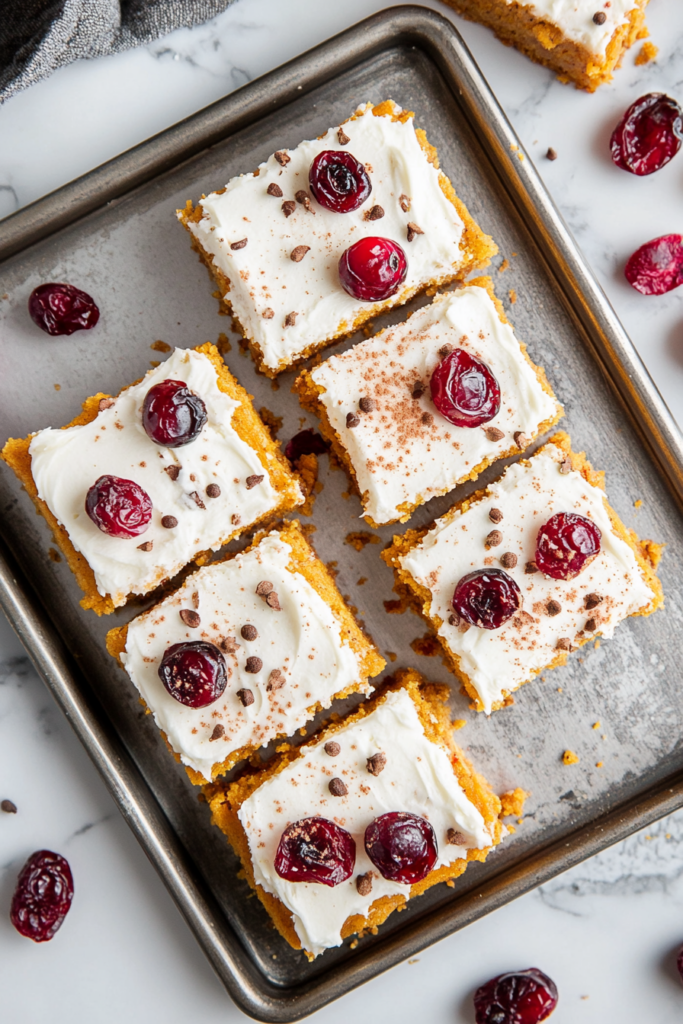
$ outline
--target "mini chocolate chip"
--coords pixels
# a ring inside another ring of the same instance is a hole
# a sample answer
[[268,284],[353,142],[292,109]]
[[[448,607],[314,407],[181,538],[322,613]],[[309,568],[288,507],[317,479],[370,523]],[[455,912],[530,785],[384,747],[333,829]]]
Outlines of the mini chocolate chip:
[[447,343],[439,348],[438,353],[443,359],[450,354],[453,350],[453,345]]
[[528,446],[530,442],[528,437],[521,431],[516,431],[513,436],[516,444],[520,449],[524,448]]
[[181,468],[182,467],[176,464],[172,464],[165,467],[165,472],[167,473],[171,480],[176,481],[180,473]]
[[340,744],[335,741],[329,741],[325,744],[324,749],[329,756],[334,757],[338,756],[341,750]]
[[458,626],[460,619],[457,614],[451,614],[448,619],[448,623],[453,626]]
[[139,550],[146,552],[150,552],[153,548],[153,541],[147,541],[137,546]]
[[408,242],[412,242],[417,235],[423,235],[424,231],[416,224],[413,222],[408,222],[407,229],[407,238]]
[[301,262],[308,251],[310,251],[310,247],[305,245],[297,245],[292,251],[290,255],[290,259],[294,262]]
[[279,185],[275,183],[271,183],[266,190],[268,195],[280,198],[283,196],[283,192]]
[[495,508],[491,508],[489,512],[489,518],[493,523],[497,524],[503,520],[503,513],[499,509]]
[[268,606],[274,610],[281,610],[278,594],[273,590],[266,597],[266,602]]
[[597,623],[595,618],[591,617],[586,622],[584,628],[585,631],[591,633],[596,631],[597,627]]
[[387,761],[387,755],[383,752],[378,752],[367,759],[367,763],[366,763],[368,772],[374,776],[379,775],[386,765]]
[[274,153],[274,157],[279,164],[284,167],[289,163],[291,159],[287,152],[283,151],[277,151]]
[[219,485],[215,483],[210,483],[206,488],[206,492],[207,496],[214,499],[219,497],[221,494],[221,489]]
[[280,669],[272,669],[269,675],[267,686],[268,691],[280,690],[285,684],[286,681],[284,676]]
[[447,840],[448,844],[460,846],[467,846],[467,837],[461,832],[450,827],[447,831]]
[[356,879],[356,886],[358,894],[362,896],[366,896],[370,894],[372,890],[372,874],[369,872],[365,874],[358,875]]
[[114,404],[114,399],[107,397],[100,400],[98,404],[98,410],[101,412],[113,406]]
[[554,148],[549,147],[547,151],[546,156],[548,160],[552,161],[556,160],[558,155]]
[[546,606],[546,609],[549,616],[553,617],[560,613],[562,609],[560,603],[555,600],[549,600]]
[[179,614],[182,621],[190,628],[199,628],[201,621],[199,614],[196,611],[188,609],[180,609]]
[[304,206],[307,211],[315,214],[315,210],[313,208],[311,204],[310,197],[306,191],[302,189],[303,190],[298,190],[295,194],[295,198],[297,202]]
[[597,11],[593,16],[593,22],[598,25],[603,25],[606,21],[606,14],[601,11]]
[[246,688],[242,688],[238,690],[236,695],[241,702],[244,707],[251,706],[254,702],[254,696],[252,690]]
[[328,787],[331,794],[336,797],[343,797],[347,795],[348,791],[346,786],[342,780],[338,778],[334,778],[329,781]]
[[525,574],[533,574],[539,571],[535,561],[531,560],[533,561],[528,561],[525,565]]
[[292,311],[286,315],[284,322],[284,327],[290,327],[295,325],[296,319],[299,315],[297,311]]
[[403,212],[409,212],[411,205],[411,199],[406,194],[402,194],[399,198],[399,204]]
[[206,507],[202,499],[197,491],[191,491],[189,497],[194,501],[198,508],[205,510]]
[[231,517],[231,524],[236,526],[240,525],[241,521],[241,519],[240,515],[235,513]]
[[434,418],[432,414],[426,411],[421,414],[420,420],[423,424],[429,426],[433,424]]
[[586,610],[591,610],[601,604],[604,598],[596,593],[590,593],[584,597],[584,602]]
[[240,250],[246,247],[248,240],[246,237],[242,239],[230,244],[230,248],[235,251]]
[[489,441],[496,442],[500,440],[505,436],[503,431],[498,428],[494,427],[489,427],[484,430],[486,436]]
[[268,307],[263,310],[262,314],[262,318],[267,319],[273,319],[275,314],[273,308]]
[[261,581],[257,586],[255,591],[258,596],[262,597],[266,597],[274,588],[272,582],[268,581]]
[[13,814],[17,814],[17,807],[11,800],[7,799],[3,799],[0,803],[0,808],[3,812]]
[[256,486],[263,482],[264,478],[264,474],[260,475],[253,474],[246,478],[246,485],[247,489],[252,489]]
[[501,531],[497,530],[493,530],[488,533],[485,542],[485,546],[488,548],[495,547],[501,544],[503,537]]
[[384,209],[379,205],[375,205],[365,212],[364,216],[364,220],[369,221],[374,221],[383,218],[385,214]]
[[246,661],[245,667],[245,671],[252,674],[260,672],[263,666],[263,662],[262,659],[256,656],[249,656]]
[[518,559],[517,555],[511,552],[506,552],[501,556],[500,561],[501,565],[506,569],[510,569],[516,567]]
[[241,629],[241,634],[242,638],[248,641],[255,641],[258,637],[258,630],[254,625],[250,624],[245,624]]
[[350,136],[349,138],[340,126],[337,135],[339,144],[343,146],[348,144],[350,140]]
[[217,724],[214,728],[210,737],[210,741],[214,741],[222,738],[225,734],[225,727],[221,724]]
[[288,200],[283,202],[281,208],[286,218],[288,218],[295,211],[296,207],[296,203],[292,200]]
[[167,529],[172,529],[178,526],[178,519],[171,515],[167,515],[162,517],[161,521],[161,525]]
[[365,413],[370,413],[376,408],[376,404],[373,398],[363,396],[359,400],[359,407],[361,411]]
[[419,399],[425,392],[426,388],[422,381],[417,380],[412,386],[412,393],[411,397],[414,399]]
[[236,638],[233,636],[227,636],[217,641],[218,646],[224,653],[233,654],[242,646],[236,642]]
[[571,651],[571,642],[569,638],[560,638],[557,640],[556,647],[557,649],[562,650]]
[[559,470],[561,474],[565,475],[569,474],[572,468],[571,460],[569,458],[565,458],[559,466]]
[[353,412],[349,412],[346,417],[346,425],[347,429],[353,429],[358,426],[360,422],[360,418],[357,414]]

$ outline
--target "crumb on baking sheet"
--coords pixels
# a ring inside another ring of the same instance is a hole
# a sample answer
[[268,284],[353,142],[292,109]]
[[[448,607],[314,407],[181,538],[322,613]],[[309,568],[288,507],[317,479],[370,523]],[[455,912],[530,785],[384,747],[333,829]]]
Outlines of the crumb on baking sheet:
[[579,763],[580,759],[573,751],[569,750],[565,750],[562,756],[562,762],[566,765],[571,765]]

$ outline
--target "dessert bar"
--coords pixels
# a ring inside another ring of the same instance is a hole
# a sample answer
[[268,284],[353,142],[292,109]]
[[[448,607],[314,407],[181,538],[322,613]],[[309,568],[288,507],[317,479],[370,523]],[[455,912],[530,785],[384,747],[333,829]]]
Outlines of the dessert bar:
[[488,279],[480,278],[455,291],[440,295],[433,303],[413,313],[406,322],[390,328],[302,373],[296,384],[302,405],[320,416],[322,430],[349,473],[362,500],[366,520],[373,526],[407,520],[420,504],[478,476],[490,463],[524,449],[536,436],[552,427],[563,413],[542,370],[528,359],[525,346],[518,342]]
[[459,877],[472,859],[482,861],[507,831],[499,819],[502,803],[453,742],[447,702],[449,687],[426,683],[414,670],[403,670],[385,687],[346,718],[329,725],[302,746],[286,749],[262,768],[250,769],[229,784],[205,789],[215,822],[225,833],[242,862],[245,875],[285,940],[312,958],[354,934],[381,924],[394,911],[435,884]]
[[465,276],[474,269],[485,265],[498,248],[480,231],[439,166],[437,154],[422,130],[414,128],[413,115],[389,100],[377,106],[364,105],[347,121],[315,140],[303,142],[292,150],[280,149],[254,172],[233,178],[226,186],[177,212],[192,237],[193,245],[218,283],[220,297],[248,342],[258,367],[271,377],[334,340],[351,333],[366,320],[428,288]]
[[317,710],[354,691],[367,689],[367,679],[383,670],[385,662],[359,628],[323,564],[314,553],[295,520],[257,538],[245,552],[200,568],[175,592],[125,626],[109,631],[106,647],[126,670],[171,748],[195,784],[211,780],[277,737],[294,734]]
[[82,605],[104,615],[125,603],[134,594],[145,594],[172,577],[190,561],[197,560],[268,517],[290,511],[305,500],[296,477],[253,408],[250,397],[229,372],[214,345],[206,344],[194,350],[175,349],[168,360],[114,398],[100,393],[86,400],[81,414],[63,429],[46,428],[22,440],[9,439],[0,455],[16,473],[46,521],[85,594]]
[[624,617],[651,615],[664,601],[655,569],[662,551],[652,542],[639,540],[633,531],[626,529],[605,498],[603,474],[593,470],[582,454],[572,453],[569,437],[560,431],[530,459],[510,466],[495,484],[459,503],[427,530],[409,530],[382,554],[395,571],[398,587],[408,588],[423,615],[436,632],[451,666],[478,708],[488,713],[509,703],[509,694],[538,673],[565,662],[570,652],[599,636],[610,637]]

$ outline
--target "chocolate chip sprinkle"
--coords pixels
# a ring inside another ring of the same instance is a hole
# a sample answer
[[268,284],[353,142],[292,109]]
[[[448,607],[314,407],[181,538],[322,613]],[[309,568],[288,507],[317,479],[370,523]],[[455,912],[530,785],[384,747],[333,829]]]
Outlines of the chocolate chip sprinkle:
[[329,781],[328,787],[331,794],[336,797],[345,797],[348,793],[347,787],[340,778],[334,778]]
[[265,598],[269,593],[273,591],[274,587],[271,581],[262,581],[257,585],[255,593],[259,596]]
[[246,486],[249,490],[263,482],[264,478],[263,474],[259,475],[253,474],[246,478]]
[[273,182],[268,187],[266,191],[268,195],[280,198],[283,196],[283,192],[279,185]]
[[496,442],[500,440],[505,436],[503,431],[498,428],[494,427],[488,427],[484,429],[485,435],[489,441]]
[[221,724],[216,724],[214,728],[210,737],[210,741],[214,741],[222,738],[225,734],[225,727]]
[[205,489],[207,496],[214,499],[219,497],[221,494],[221,489],[219,485],[215,483],[210,483]]
[[370,872],[356,876],[356,886],[358,894],[362,896],[366,896],[370,894],[372,890],[372,875]]
[[279,164],[284,167],[289,163],[291,159],[287,152],[283,151],[277,151],[274,153],[274,157]]
[[180,609],[179,615],[184,624],[191,628],[199,628],[201,621],[199,614],[195,611],[190,609]]
[[308,194],[305,190],[301,189],[295,193],[295,198],[297,202],[304,206],[307,211],[315,214],[315,210],[313,208],[311,204],[310,198]]
[[17,814],[17,807],[11,800],[7,799],[3,799],[0,803],[0,809],[4,812],[10,814]]
[[606,21],[606,14],[601,11],[597,11],[593,16],[593,22],[597,25],[603,25]]
[[584,601],[585,607],[587,610],[591,610],[601,604],[604,598],[596,593],[590,593],[585,596]]
[[559,472],[564,475],[566,475],[570,473],[572,469],[572,464],[570,458],[565,458],[562,462],[559,467]]
[[491,522],[497,524],[503,520],[503,513],[498,509],[494,507],[490,509],[489,514],[489,518]]
[[439,348],[438,353],[443,359],[450,354],[453,350],[453,346],[447,342]]
[[353,412],[348,412],[346,418],[346,425],[347,429],[353,429],[360,424],[360,419],[358,415]]
[[556,645],[556,649],[560,650],[571,651],[571,642],[569,638],[558,638]]
[[364,221],[375,221],[383,218],[385,214],[384,209],[379,205],[375,205],[365,212],[364,217]]
[[516,444],[520,449],[526,448],[530,442],[528,437],[521,431],[516,431],[513,436]]
[[245,671],[252,674],[260,672],[263,666],[263,662],[262,659],[256,656],[249,656],[246,661],[245,667]]
[[366,765],[368,772],[374,776],[379,775],[386,765],[387,761],[387,755],[383,752],[378,752],[367,759]]
[[254,696],[252,690],[245,688],[240,688],[236,693],[238,698],[244,707],[248,707],[254,703]]
[[328,741],[324,746],[324,750],[329,756],[334,757],[338,756],[341,750],[340,744],[335,741]]
[[539,571],[534,560],[526,562],[524,572],[525,570],[525,574],[533,574]]
[[434,418],[432,414],[426,411],[422,413],[420,418],[422,423],[427,426],[431,426],[434,421]]
[[153,547],[153,541],[147,541],[137,546],[138,550],[146,552],[152,551]]
[[217,641],[217,645],[224,653],[233,654],[241,647],[236,641],[236,637],[229,635]]
[[485,546],[488,548],[499,546],[502,542],[503,538],[502,532],[498,530],[493,530],[488,533],[485,542]]
[[591,617],[586,622],[584,628],[585,631],[591,633],[595,632],[597,629],[597,623],[595,618]]
[[518,556],[512,552],[506,552],[500,557],[500,562],[504,569],[508,569],[515,568],[518,562]]
[[343,146],[348,144],[351,138],[342,130],[344,129],[340,127],[337,133],[338,143]]
[[294,262],[301,262],[305,256],[308,251],[310,251],[310,247],[305,245],[297,245],[292,251],[290,255],[290,259]]
[[461,832],[450,827],[447,831],[447,841],[449,845],[466,846],[467,844],[467,837]]
[[426,389],[424,383],[418,379],[412,386],[412,392],[411,397],[416,400],[420,398],[424,394]]
[[202,499],[197,491],[191,491],[189,497],[194,501],[198,508],[205,510],[206,507]]
[[114,405],[114,399],[107,397],[99,400],[98,406],[98,410],[101,412],[106,410]]
[[407,238],[408,242],[412,242],[417,235],[423,235],[424,231],[416,224],[413,222],[408,222],[407,229]]
[[399,204],[403,212],[409,212],[411,205],[411,199],[406,194],[402,194],[399,198]]
[[376,407],[375,400],[370,397],[364,396],[359,399],[359,407],[361,411],[365,413],[369,413],[373,411]]
[[546,609],[549,616],[553,617],[560,613],[562,609],[561,605],[558,601],[554,600],[549,600],[546,606]]
[[164,468],[171,480],[176,481],[180,473],[181,467],[177,464],[172,464],[165,467]]
[[238,514],[234,513],[231,517],[231,524],[236,526],[240,525],[241,521],[241,516]]
[[172,529],[178,527],[178,522],[177,518],[171,515],[166,515],[162,517],[161,522],[162,527],[168,529]]
[[262,318],[267,319],[273,319],[275,314],[273,309],[267,306],[262,312]]
[[269,607],[274,610],[280,611],[281,609],[278,594],[273,589],[266,597],[266,602]]
[[284,327],[291,327],[295,325],[298,315],[298,311],[292,311],[286,315],[284,322]]
[[558,155],[556,151],[553,147],[549,147],[546,154],[546,158],[551,161],[556,160]]
[[254,625],[250,624],[245,624],[241,629],[240,633],[243,639],[249,641],[255,641],[258,637],[258,630]]
[[267,686],[267,691],[275,691],[281,689],[285,684],[286,680],[284,675],[280,669],[272,669],[269,675]]
[[281,208],[286,218],[288,218],[295,211],[296,207],[296,203],[291,200],[287,200],[282,203]]
[[248,240],[246,237],[242,239],[230,244],[231,250],[235,251],[240,250],[246,247]]

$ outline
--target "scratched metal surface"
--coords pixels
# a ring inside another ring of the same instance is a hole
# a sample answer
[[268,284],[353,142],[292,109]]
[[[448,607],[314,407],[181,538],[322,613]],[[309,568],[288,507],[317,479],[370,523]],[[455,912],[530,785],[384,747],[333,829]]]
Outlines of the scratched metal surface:
[[[382,927],[380,938],[435,907],[444,906],[492,873],[530,857],[538,845],[582,829],[621,801],[641,794],[682,765],[683,710],[680,659],[674,637],[680,636],[683,574],[680,513],[564,306],[533,241],[449,93],[434,62],[422,51],[406,47],[385,50],[157,179],[8,261],[2,268],[0,295],[0,440],[68,422],[79,410],[82,399],[99,390],[113,393],[143,374],[160,355],[150,347],[158,339],[177,346],[194,346],[226,332],[233,342],[225,361],[256,402],[284,420],[279,436],[285,441],[305,425],[316,425],[291,392],[292,373],[279,377],[277,389],[257,373],[218,311],[211,283],[174,216],[175,208],[254,166],[277,148],[291,147],[341,121],[361,100],[392,98],[412,111],[438,150],[442,166],[477,221],[501,246],[492,271],[496,292],[534,360],[543,365],[567,415],[560,425],[571,433],[575,449],[586,450],[595,466],[606,470],[609,499],[629,527],[668,545],[660,571],[668,604],[654,618],[627,621],[610,641],[585,648],[566,665],[516,693],[514,706],[487,718],[472,711],[440,659],[416,655],[409,643],[426,631],[414,614],[387,614],[383,602],[392,598],[392,574],[378,556],[385,541],[408,526],[385,528],[359,553],[343,541],[348,532],[365,528],[357,498],[347,496],[348,479],[322,458],[312,540],[322,560],[336,563],[339,585],[394,668],[412,665],[431,679],[451,684],[453,716],[468,722],[456,737],[499,792],[519,784],[531,792],[523,825],[485,864],[471,869],[451,890],[440,886]],[[110,722],[132,756],[194,864],[265,978],[288,987],[311,979],[352,955],[347,944],[310,964],[280,940],[237,872],[237,862],[181,769],[172,760],[127,678],[104,651],[105,631],[132,618],[142,603],[101,619],[79,607],[80,593],[66,565],[50,560],[51,533],[5,466],[0,470],[0,502],[5,537],[100,698]],[[36,285],[47,280],[68,280],[94,295],[103,314],[95,331],[49,340],[26,315],[26,298]],[[424,525],[465,494],[463,487],[415,512],[410,527]],[[560,762],[566,747],[580,755],[580,764],[569,769]],[[375,322],[377,329],[403,317],[396,313]],[[477,485],[498,475],[500,466],[488,471]],[[367,936],[358,949],[380,940]],[[511,268],[498,274],[503,257]]]

